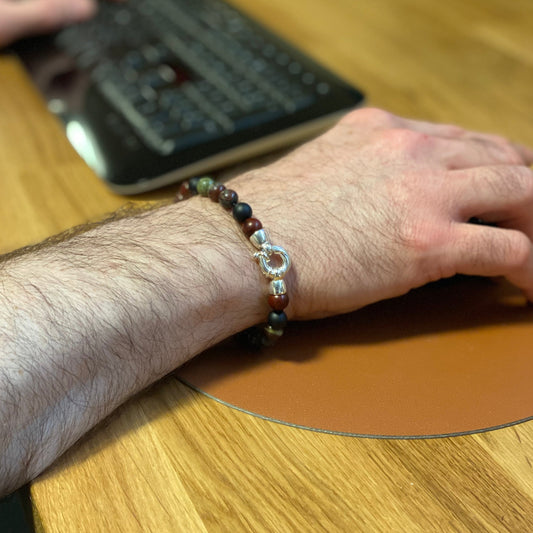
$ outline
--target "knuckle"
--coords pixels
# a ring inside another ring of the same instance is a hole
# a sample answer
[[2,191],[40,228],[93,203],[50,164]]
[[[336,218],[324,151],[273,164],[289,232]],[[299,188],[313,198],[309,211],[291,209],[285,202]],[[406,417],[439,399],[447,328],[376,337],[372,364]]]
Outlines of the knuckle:
[[403,246],[418,253],[425,253],[443,245],[446,242],[451,231],[450,227],[422,219],[418,217],[414,218],[406,215],[401,219],[397,223],[395,230],[399,240]]
[[378,108],[367,107],[359,109],[350,112],[341,119],[341,122],[352,124],[352,123],[367,122],[371,124],[386,127],[396,123],[398,120],[392,113]]
[[412,263],[419,274],[420,278],[424,280],[425,283],[452,276],[456,272],[454,264],[447,259],[444,252],[453,240],[454,231],[451,225],[441,224],[426,224],[421,222],[414,224],[405,225],[399,230],[402,247],[410,251],[410,255],[413,259]]
[[488,137],[490,140],[502,154],[502,158],[506,163],[519,165],[523,163],[522,157],[518,152],[513,144],[506,138],[502,136],[496,135],[491,135]]
[[452,124],[444,124],[442,127],[442,135],[446,137],[455,138],[462,138],[467,135],[467,131],[463,127]]
[[382,132],[381,135],[382,141],[391,148],[395,148],[412,156],[416,156],[419,152],[428,150],[434,141],[434,138],[427,134],[422,133],[407,129],[399,128],[393,128]]

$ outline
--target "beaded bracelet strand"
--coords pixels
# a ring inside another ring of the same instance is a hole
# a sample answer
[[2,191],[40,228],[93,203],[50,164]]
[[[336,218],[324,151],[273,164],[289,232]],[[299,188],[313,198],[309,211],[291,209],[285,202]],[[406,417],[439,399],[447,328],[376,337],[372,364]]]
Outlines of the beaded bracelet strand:
[[270,280],[269,287],[268,303],[271,309],[268,315],[266,325],[250,328],[243,333],[246,340],[253,346],[257,348],[273,345],[282,335],[288,320],[284,310],[289,302],[286,285],[283,278],[289,269],[291,264],[290,257],[282,247],[273,245],[270,240],[260,221],[252,216],[252,209],[250,205],[239,201],[238,195],[233,189],[228,189],[222,184],[209,177],[194,177],[182,183],[174,201],[181,201],[198,194],[220,204],[225,209],[232,212],[234,219],[240,224],[244,234],[258,251],[254,255],[263,274]]

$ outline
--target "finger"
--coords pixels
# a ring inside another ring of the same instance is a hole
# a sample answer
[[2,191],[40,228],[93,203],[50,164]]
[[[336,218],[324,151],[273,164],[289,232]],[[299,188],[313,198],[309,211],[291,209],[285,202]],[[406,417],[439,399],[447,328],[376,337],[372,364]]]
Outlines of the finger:
[[504,159],[512,158],[520,164],[533,165],[533,150],[525,146],[518,143],[514,143],[501,136],[472,131],[467,130],[461,127],[449,124],[440,124],[424,121],[414,120],[410,119],[398,118],[403,127],[425,134],[452,140],[463,140],[470,141],[470,145],[476,143],[480,145],[479,147],[485,147],[485,151],[497,153]]
[[[513,143],[501,136],[468,131],[458,126],[446,124],[437,124],[429,122],[402,118],[383,110],[374,108],[362,108],[349,113],[342,118],[339,124],[350,129],[350,134],[356,137],[367,138],[371,132],[385,132],[392,130],[397,132],[401,130],[419,133],[436,140],[437,151],[430,154],[444,164],[448,169],[467,168],[497,164],[528,165],[533,164],[533,150],[521,145]],[[449,144],[438,143],[439,140],[448,142]]]
[[442,124],[426,121],[403,118],[399,118],[401,125],[408,129],[429,135],[445,138],[458,139],[463,138],[466,132],[466,130],[462,127],[450,124]]
[[504,150],[516,152],[522,160],[522,164],[529,165],[533,164],[533,149],[519,143],[515,143],[504,137],[498,135],[485,133],[475,132],[464,130],[462,138],[468,139],[482,143],[486,143],[498,146]]
[[490,140],[475,138],[453,139],[447,139],[435,137],[433,144],[433,154],[448,170],[467,169],[478,167],[496,165],[525,165],[526,163],[523,157],[510,143],[502,142],[501,143]]
[[478,217],[488,222],[497,222],[501,220],[512,218],[520,218],[526,210],[531,213],[533,204],[533,170],[527,167],[517,165],[513,166],[499,165],[466,170],[456,170],[448,173],[449,184],[454,193],[453,197],[458,209],[459,218],[466,221],[473,217]]
[[22,36],[42,32],[51,31],[62,26],[86,19],[93,15],[96,9],[96,4],[91,0],[28,0],[20,2],[0,2],[0,45],[5,45]]
[[529,166],[533,165],[533,149],[517,143],[512,143],[513,146],[518,153],[519,153],[523,160],[525,164]]
[[446,260],[451,262],[452,270],[460,274],[494,277],[502,276],[521,289],[529,300],[533,302],[533,247],[529,238],[523,233],[516,230],[466,224],[459,224],[457,230],[455,242],[447,251]]
[[509,148],[519,155],[523,164],[529,166],[533,165],[533,150],[527,146],[512,142],[502,137],[495,135],[486,135],[485,137],[488,142],[492,142],[504,146],[506,145],[508,150]]

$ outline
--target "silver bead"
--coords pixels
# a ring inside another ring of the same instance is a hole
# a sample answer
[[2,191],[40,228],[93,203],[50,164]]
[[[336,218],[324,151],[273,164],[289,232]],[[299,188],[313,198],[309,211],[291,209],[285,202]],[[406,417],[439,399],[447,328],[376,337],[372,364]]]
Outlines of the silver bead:
[[286,294],[287,290],[286,285],[283,279],[274,279],[276,280],[272,280],[269,284],[269,294],[274,295],[279,295]]
[[270,244],[270,240],[268,234],[264,229],[260,229],[255,232],[251,235],[249,239],[253,246],[258,249],[262,249],[265,245]]

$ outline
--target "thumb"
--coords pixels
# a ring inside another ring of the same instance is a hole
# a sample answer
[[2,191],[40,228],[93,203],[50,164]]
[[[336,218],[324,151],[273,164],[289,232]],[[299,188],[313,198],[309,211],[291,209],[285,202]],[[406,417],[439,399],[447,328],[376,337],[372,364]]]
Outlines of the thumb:
[[20,2],[7,0],[0,0],[0,46],[6,45],[16,39],[28,35],[52,31],[66,25],[84,20],[91,17],[96,11],[97,7],[94,0],[27,0]]

